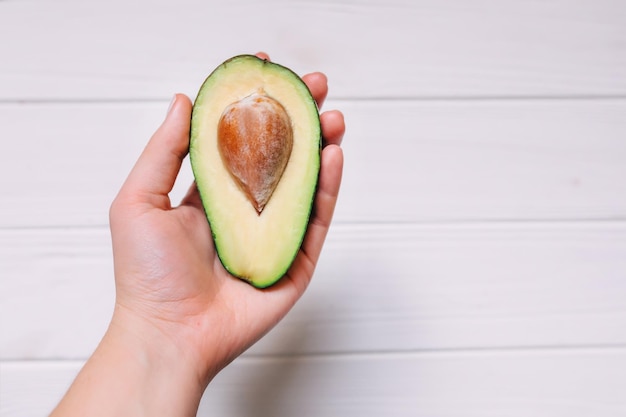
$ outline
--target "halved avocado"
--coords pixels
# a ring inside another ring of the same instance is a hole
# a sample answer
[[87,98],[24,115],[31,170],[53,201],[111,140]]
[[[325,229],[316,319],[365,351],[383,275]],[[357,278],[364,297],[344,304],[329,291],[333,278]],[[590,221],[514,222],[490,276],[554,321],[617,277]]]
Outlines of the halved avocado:
[[308,225],[320,170],[321,128],[317,105],[305,83],[293,72],[287,68],[251,55],[240,55],[226,61],[211,73],[201,87],[194,103],[191,121],[190,158],[193,172],[212,233],[218,256],[228,272],[260,288],[271,286],[286,273],[298,252]]

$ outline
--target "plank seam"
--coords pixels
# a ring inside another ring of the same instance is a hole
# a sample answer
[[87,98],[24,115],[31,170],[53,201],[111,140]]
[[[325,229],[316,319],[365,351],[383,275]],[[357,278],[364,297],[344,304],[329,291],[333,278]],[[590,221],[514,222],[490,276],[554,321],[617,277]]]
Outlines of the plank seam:
[[[626,354],[626,344],[617,344],[613,345],[575,345],[567,346],[563,345],[543,346],[539,345],[518,347],[514,346],[506,347],[437,348],[429,349],[387,350],[353,351],[336,351],[332,352],[261,354],[244,354],[236,360],[280,360],[287,359],[294,360],[317,359],[351,359],[383,357],[439,357],[465,355],[470,356],[506,355],[533,354],[552,354],[556,355],[579,354]],[[70,363],[83,364],[88,358],[47,358],[17,359],[7,358],[0,360],[0,366],[4,365],[17,366],[31,364],[47,364]]]
[[[528,102],[537,101],[541,102],[550,101],[626,101],[626,94],[574,94],[570,95],[467,95],[449,96],[445,95],[419,96],[407,96],[403,97],[393,96],[329,96],[326,101],[341,102],[371,102],[375,103],[386,102]],[[100,98],[96,97],[90,98],[28,98],[0,98],[0,105],[14,104],[25,105],[45,105],[52,104],[67,105],[84,104],[88,105],[99,104],[138,104],[161,103],[167,104],[171,99],[170,97],[121,98]]]
[[[515,227],[520,225],[529,226],[544,226],[551,225],[576,227],[601,225],[608,226],[626,227],[626,216],[616,216],[603,218],[569,218],[565,219],[553,218],[523,219],[471,219],[445,220],[393,221],[334,221],[331,227],[343,226],[356,227],[361,226],[366,227],[370,226],[383,227],[418,227],[439,226],[443,227],[454,226],[466,226],[479,227],[483,226]],[[94,224],[92,225],[58,225],[14,226],[8,225],[0,226],[0,232],[28,232],[39,231],[43,232],[82,231],[101,231],[110,229],[108,224]]]

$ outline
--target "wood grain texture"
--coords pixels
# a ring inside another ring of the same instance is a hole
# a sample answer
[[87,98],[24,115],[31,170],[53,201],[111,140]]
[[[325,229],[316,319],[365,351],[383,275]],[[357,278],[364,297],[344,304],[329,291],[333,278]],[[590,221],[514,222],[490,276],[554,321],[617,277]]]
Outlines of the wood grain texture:
[[[626,401],[622,390],[626,382],[626,354],[623,349],[584,349],[580,350],[524,350],[504,352],[472,352],[271,358],[240,358],[218,376],[205,394],[198,416],[324,416],[350,415],[367,416],[393,415],[397,417],[423,415],[435,417],[459,417],[492,415],[518,417],[531,415],[541,417],[582,415],[586,416],[621,417],[626,415]],[[32,417],[45,416],[58,400],[80,367],[81,362],[5,362],[0,365],[4,383],[0,387],[0,397],[4,399],[0,417]]]
[[328,72],[336,95],[345,98],[380,98],[486,96],[586,96],[626,94],[626,24],[626,3],[613,0],[578,1],[556,0],[549,1],[485,0],[476,1],[396,0],[318,2],[310,1],[265,1],[205,2],[197,0],[136,2],[67,0],[63,1],[0,1],[0,64],[0,100],[22,100],[167,99],[177,90],[194,96],[200,83],[216,65],[235,54],[267,50],[274,58],[300,73],[318,70]]
[[[344,142],[346,164],[342,193],[336,215],[337,222],[402,222],[501,220],[598,219],[626,219],[626,135],[626,100],[580,101],[464,102],[351,102],[330,100],[327,109],[342,108],[349,127]],[[143,146],[164,116],[167,104],[162,103],[25,104],[0,104],[0,136],[8,139],[3,144],[5,155],[11,155],[0,167],[4,204],[0,205],[0,227],[33,227],[102,226],[108,223],[108,207]],[[187,160],[172,199],[178,202],[193,179]]]
[[[500,0],[349,0],[325,1],[299,0],[207,2],[195,0],[82,1],[0,0],[0,341],[0,417],[46,416],[104,333],[115,300],[107,208],[144,145],[163,118],[170,98],[177,91],[193,96],[211,69],[232,55],[262,50],[300,74],[321,69],[330,77],[330,97],[326,108],[341,108],[347,117],[345,176],[336,219],[309,292],[281,324],[215,379],[206,393],[198,415],[269,416],[568,417],[626,417],[626,122],[626,2],[618,0],[550,1]],[[177,202],[193,179],[187,162],[171,198]]]
[[[279,326],[248,353],[255,355],[328,354],[332,353],[536,347],[625,346],[626,337],[626,223],[571,224],[383,225],[343,225],[333,228],[311,287],[304,298]],[[0,345],[0,359],[61,359],[86,358],[95,347],[105,329],[112,310],[113,290],[110,244],[107,229],[80,229],[76,230],[0,230],[0,269],[16,279],[0,280],[0,314],[4,336]]]

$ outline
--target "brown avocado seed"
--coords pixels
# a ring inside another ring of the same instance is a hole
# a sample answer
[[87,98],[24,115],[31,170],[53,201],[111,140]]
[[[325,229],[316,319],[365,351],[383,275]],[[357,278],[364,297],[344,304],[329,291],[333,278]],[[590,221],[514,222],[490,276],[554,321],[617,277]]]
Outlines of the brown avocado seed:
[[290,118],[282,105],[277,101],[261,92],[246,97],[227,106],[220,118],[217,129],[217,143],[223,162],[235,181],[260,215],[276,188],[287,165],[293,146],[293,131]]

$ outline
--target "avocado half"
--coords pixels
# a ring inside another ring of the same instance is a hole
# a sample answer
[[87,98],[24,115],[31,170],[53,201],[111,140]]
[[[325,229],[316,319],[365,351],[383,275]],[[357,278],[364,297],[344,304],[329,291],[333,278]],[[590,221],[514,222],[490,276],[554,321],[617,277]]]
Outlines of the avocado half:
[[321,127],[317,105],[305,83],[288,68],[251,55],[241,55],[229,59],[214,70],[203,83],[193,105],[190,136],[190,157],[193,173],[210,227],[219,259],[229,273],[259,288],[267,287],[275,283],[286,273],[300,249],[309,222],[320,169]]

